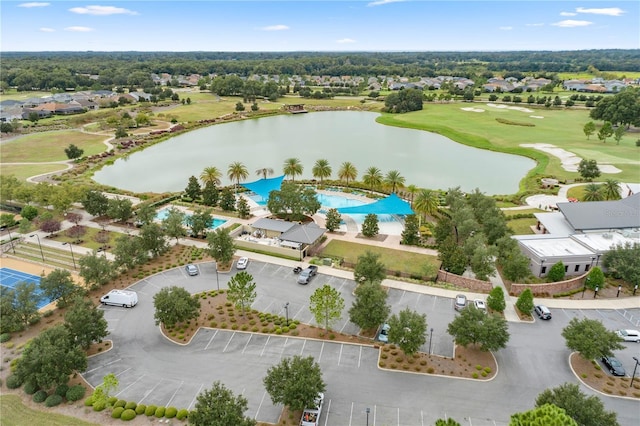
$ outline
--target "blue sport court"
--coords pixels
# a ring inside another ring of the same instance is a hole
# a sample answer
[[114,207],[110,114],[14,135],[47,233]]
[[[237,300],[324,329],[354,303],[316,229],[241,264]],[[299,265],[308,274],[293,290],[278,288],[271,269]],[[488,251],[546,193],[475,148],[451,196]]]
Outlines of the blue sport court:
[[0,285],[3,291],[7,289],[15,290],[17,284],[21,282],[36,283],[36,294],[41,297],[37,305],[38,309],[42,308],[51,302],[51,300],[47,299],[43,296],[39,286],[41,277],[12,269],[3,267],[4,268],[0,268]]

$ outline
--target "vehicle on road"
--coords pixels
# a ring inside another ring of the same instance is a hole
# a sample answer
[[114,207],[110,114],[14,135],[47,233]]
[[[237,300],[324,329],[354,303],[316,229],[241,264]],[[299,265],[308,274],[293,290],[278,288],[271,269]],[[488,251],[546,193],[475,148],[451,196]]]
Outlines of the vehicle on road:
[[540,319],[546,320],[550,320],[552,317],[550,310],[545,306],[543,305],[535,305],[534,310],[537,315]]
[[636,330],[626,329],[616,330],[616,334],[620,337],[626,342],[633,342],[640,343],[640,331]]
[[615,376],[625,376],[626,372],[620,361],[616,358],[612,356],[608,357],[602,357],[602,361],[609,371]]
[[455,296],[454,308],[457,312],[463,309],[467,306],[467,299],[465,295],[459,294]]
[[241,270],[243,270],[247,268],[249,261],[248,257],[240,257],[236,263],[236,269]]
[[105,305],[109,305],[127,307],[131,308],[135,306],[138,302],[138,297],[136,292],[128,290],[117,290],[115,289],[110,291],[105,295],[100,298],[100,302]]
[[304,408],[301,419],[300,426],[316,426],[319,424],[324,400],[324,393],[319,393],[315,401],[315,407]]
[[297,282],[300,284],[307,284],[310,282],[311,278],[317,274],[318,267],[314,265],[310,265],[310,266],[301,271],[298,277]]
[[191,264],[187,264],[185,267],[186,272],[191,276],[195,276],[199,274],[199,270],[198,269],[195,265]]
[[474,305],[476,309],[481,310],[485,312],[487,311],[486,304],[483,300],[479,299],[475,299],[474,301]]
[[389,324],[385,323],[381,328],[379,333],[378,334],[377,338],[380,342],[387,343],[388,341],[388,333],[390,329],[390,328]]

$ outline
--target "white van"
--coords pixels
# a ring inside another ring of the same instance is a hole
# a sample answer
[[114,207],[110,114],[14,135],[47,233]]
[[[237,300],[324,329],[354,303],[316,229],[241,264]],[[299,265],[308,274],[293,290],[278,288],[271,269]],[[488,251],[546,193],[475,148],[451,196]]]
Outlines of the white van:
[[100,300],[101,303],[107,305],[112,305],[126,307],[134,307],[138,302],[138,297],[136,292],[127,290],[111,290],[110,292],[103,296]]

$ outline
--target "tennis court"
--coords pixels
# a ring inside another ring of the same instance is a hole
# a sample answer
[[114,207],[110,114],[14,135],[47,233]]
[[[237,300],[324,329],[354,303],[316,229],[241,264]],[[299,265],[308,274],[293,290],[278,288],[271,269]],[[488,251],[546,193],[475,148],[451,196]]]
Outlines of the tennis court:
[[38,309],[42,308],[52,302],[43,296],[39,286],[40,282],[40,276],[30,274],[4,267],[0,269],[0,285],[3,290],[8,289],[15,290],[16,286],[21,282],[36,283],[36,293],[40,298],[37,305]]

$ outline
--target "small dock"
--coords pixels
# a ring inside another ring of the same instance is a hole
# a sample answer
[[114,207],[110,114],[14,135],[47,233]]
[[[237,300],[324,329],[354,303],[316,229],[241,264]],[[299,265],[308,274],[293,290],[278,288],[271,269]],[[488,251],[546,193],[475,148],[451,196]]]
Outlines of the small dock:
[[285,110],[292,114],[307,113],[308,111],[304,109],[304,104],[285,104],[284,106]]

